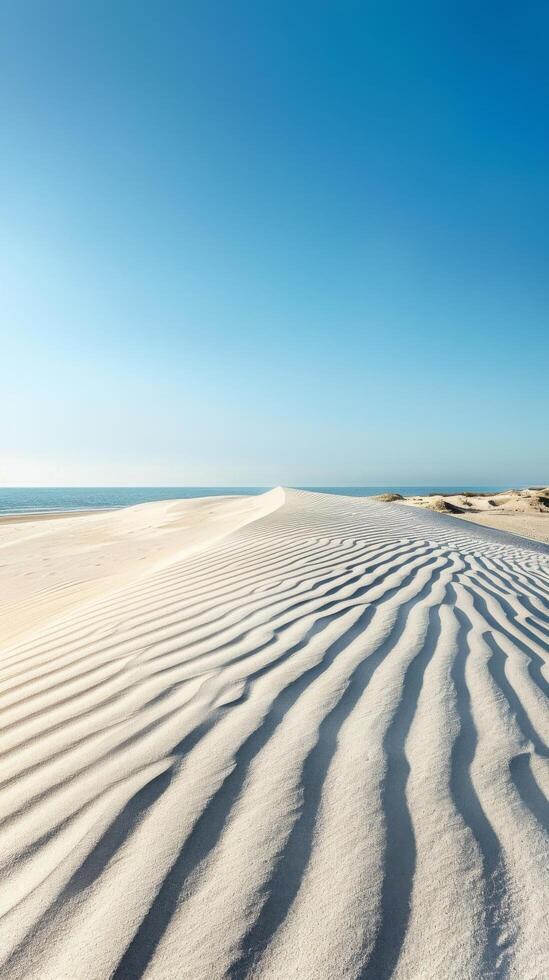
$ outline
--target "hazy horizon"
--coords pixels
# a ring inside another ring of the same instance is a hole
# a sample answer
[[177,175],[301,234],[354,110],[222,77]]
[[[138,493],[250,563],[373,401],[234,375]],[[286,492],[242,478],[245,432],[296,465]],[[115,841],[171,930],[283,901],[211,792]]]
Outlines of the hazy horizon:
[[[501,489],[512,486],[511,484],[471,483],[443,484],[439,482],[433,482],[426,484],[405,484],[392,482],[388,484],[288,484],[174,484],[72,484],[58,485],[54,484],[16,485],[0,485],[0,492],[24,490],[172,490],[231,490],[264,492],[277,487],[310,490],[384,490],[388,489],[403,490],[424,490],[428,488],[450,489],[455,490],[484,489],[488,490]],[[544,488],[548,481],[535,483],[520,483],[512,485],[518,488]]]
[[[178,501],[205,497],[220,498],[233,495],[258,496],[269,495],[274,488],[267,486],[210,486],[125,487],[38,487],[0,488],[0,515],[26,514],[30,513],[84,511],[102,509],[112,510],[157,501]],[[388,491],[395,491],[408,498],[440,493],[447,495],[463,491],[484,491],[488,496],[511,488],[482,485],[443,486],[439,485],[407,486],[392,484],[380,486],[304,486],[295,489],[320,492],[325,495],[335,494],[358,499],[378,495]]]

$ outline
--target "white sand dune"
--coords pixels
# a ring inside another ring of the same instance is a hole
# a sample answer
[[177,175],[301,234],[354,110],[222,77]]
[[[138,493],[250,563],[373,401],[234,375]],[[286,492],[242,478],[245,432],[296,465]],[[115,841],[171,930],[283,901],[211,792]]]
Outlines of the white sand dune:
[[4,978],[241,978],[501,978],[539,979],[548,975],[549,842],[548,695],[549,548],[407,506],[278,489],[259,497],[150,504],[102,515],[0,528],[0,610],[5,627],[0,648],[1,761],[0,784],[0,975]]

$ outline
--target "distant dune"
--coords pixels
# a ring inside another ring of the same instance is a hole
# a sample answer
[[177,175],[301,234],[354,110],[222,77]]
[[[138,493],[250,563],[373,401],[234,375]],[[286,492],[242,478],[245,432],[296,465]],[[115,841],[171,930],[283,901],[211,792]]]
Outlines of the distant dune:
[[549,544],[549,488],[538,487],[519,490],[512,489],[499,493],[487,493],[479,494],[468,492],[447,495],[437,494],[426,496],[415,496],[403,498],[398,495],[384,495],[378,499],[391,497],[401,499],[404,503],[422,507],[441,513],[449,513],[476,523],[506,531]]
[[2,711],[0,793],[0,974],[4,980],[79,978],[268,978],[272,980],[541,978],[547,976],[549,887],[548,716],[549,548],[441,514],[395,503],[278,489],[259,497],[164,501],[108,513],[0,526],[0,706]]

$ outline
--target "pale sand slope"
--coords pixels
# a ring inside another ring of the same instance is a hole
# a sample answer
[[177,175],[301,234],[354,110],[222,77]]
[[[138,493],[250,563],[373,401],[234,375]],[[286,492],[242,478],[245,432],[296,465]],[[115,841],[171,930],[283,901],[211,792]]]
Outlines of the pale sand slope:
[[171,561],[228,533],[266,513],[277,504],[276,496],[266,494],[260,497],[226,497],[154,502],[118,510],[72,515],[45,520],[43,515],[35,515],[35,521],[23,514],[18,524],[11,518],[0,519],[0,639],[14,638],[23,631],[38,627],[54,613],[126,584],[163,563]]
[[[548,947],[548,694],[549,549],[436,514],[368,500],[277,489],[259,498],[143,505],[110,515],[1,528],[4,611],[17,602],[17,630],[41,599],[31,633],[2,644],[0,679],[3,714],[0,804],[0,971],[2,978],[240,978],[488,978],[547,977]],[[39,576],[36,588],[26,581],[24,569]],[[53,578],[39,570],[45,555]],[[94,554],[108,566],[96,573]]]

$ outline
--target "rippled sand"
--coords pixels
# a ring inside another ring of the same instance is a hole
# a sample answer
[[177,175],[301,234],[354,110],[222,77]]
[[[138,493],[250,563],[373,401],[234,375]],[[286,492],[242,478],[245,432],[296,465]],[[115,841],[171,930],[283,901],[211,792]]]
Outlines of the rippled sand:
[[241,978],[472,978],[540,978],[548,974],[548,706],[549,549],[455,519],[389,503],[278,489],[259,497],[154,503],[113,513],[0,527],[0,701],[2,712],[0,790],[0,950],[2,978]]

